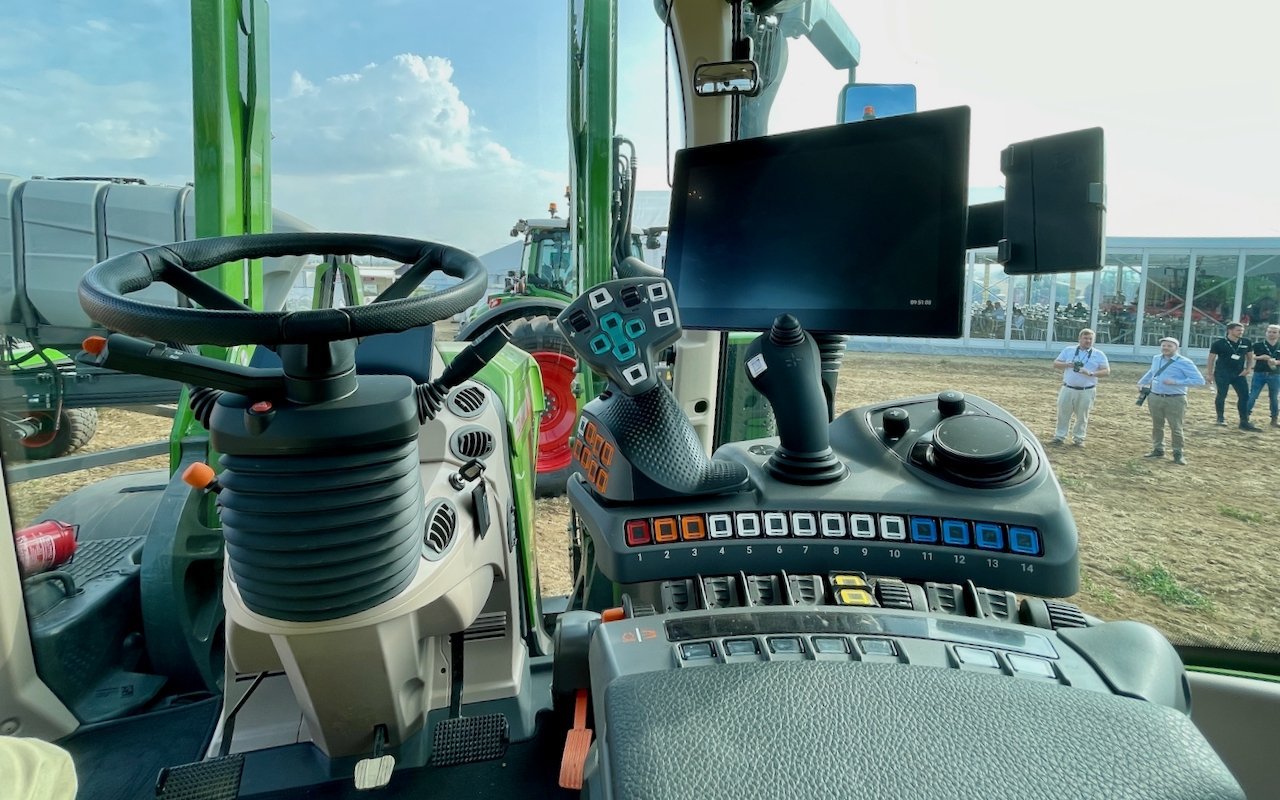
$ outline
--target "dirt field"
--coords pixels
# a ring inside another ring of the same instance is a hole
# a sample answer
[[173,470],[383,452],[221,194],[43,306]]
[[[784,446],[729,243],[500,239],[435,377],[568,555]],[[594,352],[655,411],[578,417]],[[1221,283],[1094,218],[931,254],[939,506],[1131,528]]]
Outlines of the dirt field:
[[[1254,434],[1213,426],[1212,389],[1193,390],[1187,421],[1187,467],[1145,459],[1151,425],[1145,409],[1134,407],[1135,383],[1144,366],[1116,363],[1099,393],[1086,447],[1048,447],[1050,457],[1075,515],[1081,538],[1082,591],[1072,600],[1102,618],[1133,618],[1151,622],[1176,641],[1209,642],[1249,648],[1280,649],[1280,563],[1271,541],[1280,536],[1280,505],[1277,501],[1277,465],[1280,461],[1280,429]],[[888,399],[952,388],[986,397],[1010,410],[1047,443],[1053,433],[1058,376],[1047,360],[972,359],[876,354],[848,355],[838,398],[839,410]],[[569,587],[566,531],[569,505],[563,500],[540,501],[537,529],[543,589],[549,593],[564,593]],[[78,486],[116,472],[165,466],[165,459],[152,460],[24,483],[11,492],[20,525],[34,520],[53,500]],[[131,412],[105,409],[92,450],[167,436],[168,421]]]

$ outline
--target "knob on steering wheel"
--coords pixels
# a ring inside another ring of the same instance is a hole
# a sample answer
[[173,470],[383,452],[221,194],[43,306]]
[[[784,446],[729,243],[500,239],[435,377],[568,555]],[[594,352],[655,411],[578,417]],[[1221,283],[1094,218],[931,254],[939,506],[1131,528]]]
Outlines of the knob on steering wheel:
[[[341,233],[262,234],[200,239],[145,249],[110,258],[87,271],[79,288],[80,303],[88,316],[112,330],[162,341],[228,346],[251,343],[264,345],[309,344],[399,332],[438,321],[467,308],[484,297],[488,273],[478,258],[451,246],[399,237]],[[410,268],[367,306],[296,311],[257,311],[196,277],[195,273],[235,260],[302,255],[372,255],[411,264]],[[156,305],[125,297],[157,281],[164,282],[202,306],[195,308]],[[430,274],[438,270],[461,281],[442,290],[411,298],[409,294]]]

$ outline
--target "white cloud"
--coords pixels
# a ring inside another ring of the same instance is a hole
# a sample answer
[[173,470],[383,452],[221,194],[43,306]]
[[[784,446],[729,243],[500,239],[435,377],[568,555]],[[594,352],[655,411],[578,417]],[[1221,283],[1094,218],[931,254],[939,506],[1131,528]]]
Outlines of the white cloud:
[[153,126],[147,126],[120,119],[102,119],[91,122],[81,122],[76,125],[77,130],[86,134],[97,146],[93,152],[106,153],[111,157],[129,160],[146,158],[160,153],[160,146],[169,137],[159,129]]
[[294,71],[291,75],[289,97],[298,97],[311,94],[315,94],[319,91],[316,86],[301,75],[298,71]]
[[291,77],[292,92],[272,105],[274,203],[322,229],[375,232],[439,239],[481,252],[506,243],[511,223],[540,209],[562,194],[566,176],[532,168],[473,122],[473,114],[453,80],[454,65],[445,58],[403,53],[384,63],[367,65],[358,72],[310,79],[297,72]]
[[20,174],[63,174],[90,171],[101,174],[140,175],[156,181],[165,175],[190,181],[191,147],[182,143],[191,141],[190,97],[168,95],[169,87],[139,81],[102,85],[68,70],[47,70],[33,74],[21,82],[0,83],[0,108],[5,108],[5,124],[12,132],[5,138],[16,143],[0,149],[0,170]]
[[411,169],[464,169],[478,166],[477,158],[488,143],[482,132],[471,130],[471,113],[452,82],[453,66],[447,59],[405,53],[384,64],[367,66],[359,73],[333,76],[317,83],[295,72],[290,95],[273,106],[274,164],[277,175],[307,173],[350,175],[398,174]]

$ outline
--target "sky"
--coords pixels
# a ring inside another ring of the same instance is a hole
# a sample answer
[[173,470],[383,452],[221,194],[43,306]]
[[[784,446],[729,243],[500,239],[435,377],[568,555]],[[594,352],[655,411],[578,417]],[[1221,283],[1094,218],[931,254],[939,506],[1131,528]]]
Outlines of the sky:
[[[862,44],[859,82],[916,83],[921,109],[967,104],[973,108],[970,184],[985,188],[1000,186],[999,151],[1013,141],[1100,125],[1106,134],[1109,236],[1280,236],[1280,101],[1272,40],[1280,12],[1264,2],[1224,2],[1172,8],[1149,0],[1069,3],[835,1]],[[565,105],[567,3],[482,0],[467,4],[402,0],[273,0],[270,13],[273,204],[321,229],[379,232],[438,239],[482,253],[505,244],[516,218],[543,216],[550,201],[561,203],[569,179]],[[192,180],[190,5],[180,0],[65,1],[0,5],[0,171],[22,175],[128,175],[164,184]],[[665,190],[669,149],[681,146],[677,113],[666,114],[662,25],[649,0],[620,1],[618,131],[636,142],[640,189]],[[832,124],[846,74],[832,69],[802,40],[791,41],[789,73],[775,104],[770,132]]]

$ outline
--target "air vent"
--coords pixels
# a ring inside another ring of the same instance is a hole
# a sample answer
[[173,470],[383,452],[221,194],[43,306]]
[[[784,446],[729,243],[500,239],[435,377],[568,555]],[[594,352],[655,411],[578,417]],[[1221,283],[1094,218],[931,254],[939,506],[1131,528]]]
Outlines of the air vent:
[[463,632],[464,641],[479,641],[502,638],[506,635],[507,625],[507,613],[499,611],[480,614],[472,625]]
[[436,501],[428,507],[424,529],[424,556],[431,561],[440,560],[454,540],[458,522],[456,509],[447,501],[442,499]]
[[478,416],[488,402],[487,396],[483,390],[476,386],[472,385],[459,388],[450,395],[447,401],[447,405],[451,412],[462,418],[472,418]]
[[496,444],[493,434],[483,428],[476,426],[469,426],[460,429],[453,434],[450,440],[450,450],[457,457],[464,460],[477,459],[484,459],[494,451]]

